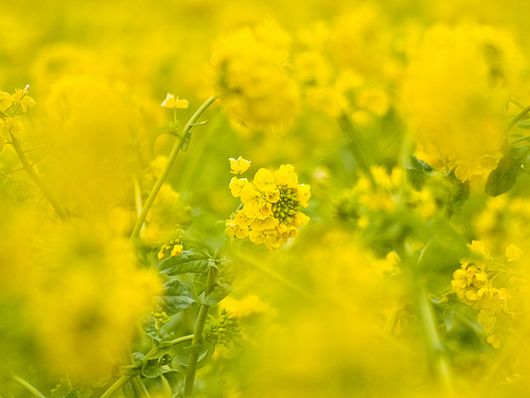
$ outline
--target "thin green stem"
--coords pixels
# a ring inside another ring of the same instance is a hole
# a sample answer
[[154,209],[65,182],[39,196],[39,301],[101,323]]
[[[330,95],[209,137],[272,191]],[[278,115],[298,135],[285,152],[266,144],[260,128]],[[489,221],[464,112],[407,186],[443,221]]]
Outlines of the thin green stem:
[[45,199],[47,200],[54,210],[59,218],[63,220],[67,218],[67,213],[61,205],[55,198],[51,191],[48,189],[27,158],[20,142],[18,138],[14,133],[10,133],[11,143],[24,169],[35,184],[39,189]]
[[438,333],[436,319],[428,295],[423,287],[418,287],[419,291],[418,300],[418,305],[420,316],[425,334],[426,339],[430,349],[434,362],[434,369],[439,381],[448,397],[452,396],[452,380],[450,366],[444,350],[444,348]]
[[525,117],[530,111],[530,106],[527,106],[521,110],[518,114],[514,116],[506,128],[504,132],[505,135],[507,135],[517,123]]
[[109,398],[122,388],[123,385],[130,380],[133,376],[128,374],[124,374],[111,385],[100,397],[101,398]]
[[162,376],[161,374],[160,379],[162,386],[163,391],[164,391],[167,398],[172,398],[172,390],[170,385],[167,379],[163,374]]
[[341,129],[347,136],[350,140],[349,147],[358,165],[364,172],[374,187],[376,184],[371,171],[368,163],[365,158],[358,138],[352,123],[347,115],[342,115],[338,120],[338,124]]
[[186,166],[182,172],[177,183],[179,187],[183,187],[184,188],[189,187],[190,182],[192,182],[200,166],[204,159],[204,155],[208,147],[208,143],[213,142],[212,138],[218,130],[223,119],[219,113],[214,117],[212,117],[207,126],[201,134],[200,140],[197,140],[193,151],[193,155],[187,161]]
[[233,254],[242,261],[251,265],[267,275],[278,282],[304,296],[309,299],[314,299],[314,296],[310,293],[287,279],[275,271],[261,264],[257,261],[247,256],[240,253],[234,251]]
[[401,250],[399,254],[405,264],[409,265],[407,268],[410,280],[409,286],[416,295],[416,307],[424,334],[426,345],[433,362],[433,370],[440,385],[446,397],[452,397],[453,393],[452,374],[450,364],[441,338],[438,331],[438,321],[432,307],[432,303],[425,287],[426,283],[418,274],[418,269],[417,265],[423,264],[426,252],[432,241],[428,241],[421,251],[416,261],[416,266],[415,268],[406,250]]
[[201,115],[218,99],[218,96],[212,96],[203,103],[191,117],[185,126],[182,132],[182,139],[175,141],[168,158],[167,164],[155,183],[137,219],[131,235],[131,240],[136,240],[142,228],[150,209],[166,179],[174,163],[177,156],[188,139],[192,129]]
[[[197,344],[202,340],[202,336],[205,325],[208,312],[210,306],[206,304],[202,304],[201,303],[196,321],[191,345],[192,351],[189,358],[185,383],[184,396],[188,398],[192,396],[199,355],[197,348]],[[217,270],[215,266],[209,266],[205,291],[205,296],[212,292],[215,285],[215,281]]]
[[184,336],[172,340],[166,343],[169,345],[174,345],[189,341],[193,340],[194,335],[192,334]]
[[145,385],[139,376],[136,376],[131,380],[133,387],[140,398],[150,398],[150,395]]
[[18,384],[24,388],[31,393],[34,397],[41,398],[45,398],[47,397],[38,390],[38,389],[28,382],[22,378],[18,376],[13,374],[9,378],[14,382]]

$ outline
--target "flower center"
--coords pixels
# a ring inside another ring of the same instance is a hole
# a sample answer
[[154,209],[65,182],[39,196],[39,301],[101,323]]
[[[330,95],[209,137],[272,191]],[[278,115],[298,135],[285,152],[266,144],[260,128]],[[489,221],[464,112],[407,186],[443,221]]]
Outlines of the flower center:
[[281,223],[288,223],[292,221],[292,217],[296,214],[296,208],[298,207],[299,203],[296,197],[296,190],[292,188],[280,188],[280,198],[277,202],[272,205],[272,210],[274,217],[278,219]]

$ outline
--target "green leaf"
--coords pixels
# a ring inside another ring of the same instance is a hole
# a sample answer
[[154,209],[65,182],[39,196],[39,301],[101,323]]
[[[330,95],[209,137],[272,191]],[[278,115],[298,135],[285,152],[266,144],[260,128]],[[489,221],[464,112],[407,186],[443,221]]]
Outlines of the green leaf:
[[172,276],[188,273],[206,273],[208,269],[208,265],[211,258],[205,253],[197,253],[186,249],[180,256],[171,257],[160,262],[159,267],[161,273]]
[[142,368],[141,373],[143,377],[150,378],[156,378],[168,373],[177,372],[174,368],[169,365],[171,364],[166,363],[166,356],[158,359],[145,362]]
[[192,296],[192,291],[191,287],[177,279],[171,279],[164,284],[166,290],[164,296],[161,296],[160,299],[168,313],[169,314],[173,314],[188,308],[195,303],[195,301]]
[[409,160],[409,165],[406,170],[408,180],[415,189],[421,189],[424,184],[426,179],[429,175],[434,169],[430,165],[412,155]]
[[510,190],[514,186],[518,174],[521,169],[522,162],[522,158],[518,156],[514,156],[514,152],[510,150],[499,162],[497,166],[489,175],[487,180],[485,189],[486,193],[492,196],[498,196]]
[[451,183],[451,190],[448,202],[447,203],[447,209],[450,215],[455,214],[460,212],[463,206],[469,197],[470,190],[469,181],[461,182],[455,175],[453,171],[448,177]]
[[50,398],[78,398],[79,394],[77,390],[74,389],[69,379],[61,379],[61,381],[51,390],[50,394]]
[[231,288],[229,284],[217,281],[213,289],[208,295],[204,295],[204,291],[200,297],[200,303],[206,305],[214,305],[218,303],[231,292]]
[[530,120],[526,120],[519,122],[516,126],[523,129],[530,129]]

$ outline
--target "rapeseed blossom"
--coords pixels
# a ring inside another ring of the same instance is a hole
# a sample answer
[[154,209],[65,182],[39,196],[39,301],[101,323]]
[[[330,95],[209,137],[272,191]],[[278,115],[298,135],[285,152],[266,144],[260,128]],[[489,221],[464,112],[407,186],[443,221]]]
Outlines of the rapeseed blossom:
[[470,24],[451,26],[440,24],[427,30],[418,45],[410,50],[410,60],[403,86],[403,111],[412,131],[418,138],[422,151],[433,164],[454,168],[459,179],[465,181],[479,177],[484,179],[495,166],[504,144],[503,127],[507,122],[506,105],[509,99],[507,90],[519,79],[522,66],[520,52],[508,33],[486,26]]
[[206,397],[283,397],[524,398],[530,390],[529,308],[530,178],[530,72],[528,54],[530,17],[517,1],[367,1],[357,4],[345,1],[278,2],[194,0],[153,2],[99,1],[86,6],[61,0],[37,1],[0,2],[0,344],[0,396],[13,398]]
[[230,237],[240,239],[248,238],[252,242],[256,244],[263,244],[269,249],[277,249],[286,243],[289,238],[296,237],[299,229],[308,223],[309,217],[298,209],[309,207],[310,188],[307,184],[298,184],[298,177],[292,165],[281,165],[278,169],[273,171],[261,168],[257,171],[251,183],[245,178],[232,177],[229,187],[233,196],[241,199],[241,208],[234,213],[226,222],[225,233]]

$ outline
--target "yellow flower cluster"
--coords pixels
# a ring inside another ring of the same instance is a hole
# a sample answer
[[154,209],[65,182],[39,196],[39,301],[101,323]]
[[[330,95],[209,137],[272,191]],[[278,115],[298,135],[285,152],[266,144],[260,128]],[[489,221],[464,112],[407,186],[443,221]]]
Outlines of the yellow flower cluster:
[[[470,246],[471,251],[477,258],[462,260],[460,268],[453,273],[452,289],[462,301],[478,311],[478,319],[483,327],[487,337],[487,342],[495,348],[500,348],[502,345],[504,332],[510,317],[510,296],[507,288],[498,288],[493,286],[493,275],[491,269],[494,261],[491,257],[484,243],[480,241],[473,241]],[[509,261],[516,259],[521,252],[514,246],[508,246],[506,253]]]
[[373,166],[370,168],[371,178],[366,175],[362,175],[358,180],[354,187],[345,194],[340,202],[338,211],[345,211],[353,214],[357,222],[357,226],[361,229],[366,229],[373,221],[372,217],[379,217],[384,214],[392,213],[398,207],[400,199],[405,201],[403,203],[412,209],[422,218],[428,218],[433,216],[439,208],[434,192],[428,187],[424,187],[420,190],[412,190],[402,191],[402,185],[405,177],[401,169],[395,168],[387,171],[383,166]]
[[160,260],[170,257],[176,257],[182,254],[183,248],[182,242],[179,240],[170,240],[162,246],[157,255],[157,258]]
[[[507,100],[506,91],[519,77],[521,69],[520,53],[509,34],[486,26],[464,24],[453,27],[440,24],[427,30],[419,44],[410,51],[410,61],[402,92],[404,115],[412,132],[416,135],[424,150],[430,157],[431,164],[455,168],[457,177],[463,181],[478,177],[485,177],[495,165],[495,161],[504,141],[503,132],[507,117],[503,114]],[[481,145],[473,145],[478,139]]]
[[511,197],[503,195],[488,200],[485,207],[475,220],[474,225],[477,235],[482,237],[491,249],[499,252],[505,247],[512,243],[521,247],[526,247],[530,238],[530,232],[527,227],[530,223],[530,201],[524,197]]
[[299,106],[299,91],[297,85],[288,72],[287,67],[291,41],[290,35],[272,21],[256,25],[254,28],[247,27],[236,30],[221,38],[215,47],[214,56],[216,79],[219,92],[224,96],[222,101],[226,110],[237,127],[245,126],[252,129],[279,130],[291,124],[297,114]]
[[[339,19],[330,25],[319,22],[299,32],[297,46],[301,48],[293,56],[292,68],[294,76],[301,87],[305,103],[316,110],[334,118],[346,115],[350,116],[354,122],[363,125],[386,115],[391,106],[389,92],[380,84],[374,84],[373,77],[377,76],[384,81],[388,76],[382,79],[383,68],[389,65],[388,38],[373,37],[373,29],[379,25],[382,17],[373,6],[361,6],[357,11]],[[370,53],[378,55],[371,58]],[[377,51],[373,51],[374,46],[378,47]]]
[[161,282],[155,270],[138,267],[135,251],[128,239],[117,235],[103,223],[94,222],[91,226],[85,222],[72,221],[60,226],[54,226],[47,230],[47,236],[42,236],[36,244],[45,245],[46,249],[39,257],[38,279],[28,301],[28,313],[33,322],[38,347],[51,375],[64,375],[85,382],[107,376],[126,356],[129,345],[136,334],[136,325],[153,306],[153,298],[162,292]]
[[27,109],[35,105],[35,100],[28,95],[29,86],[26,86],[25,89],[16,89],[13,94],[4,91],[0,91],[0,152],[5,144],[5,143],[9,141],[11,134],[17,135],[22,128],[21,123],[17,116],[19,112],[26,113]]
[[308,223],[309,217],[300,211],[300,207],[307,208],[310,195],[310,185],[298,184],[298,177],[292,165],[281,165],[278,169],[273,171],[263,168],[258,169],[251,183],[245,178],[232,177],[229,187],[233,196],[241,199],[241,206],[226,223],[226,234],[230,237],[240,239],[249,238],[254,244],[263,244],[269,249],[275,249],[281,247],[289,238],[297,236],[299,228]]

